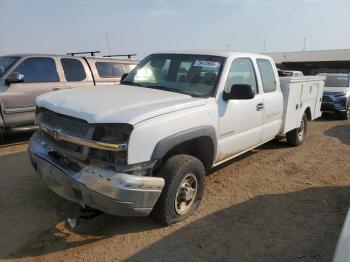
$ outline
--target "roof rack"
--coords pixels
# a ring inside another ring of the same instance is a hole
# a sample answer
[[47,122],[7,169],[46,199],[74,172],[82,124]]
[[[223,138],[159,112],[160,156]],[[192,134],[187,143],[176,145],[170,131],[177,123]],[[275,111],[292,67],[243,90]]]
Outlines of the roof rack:
[[128,59],[129,59],[134,56],[138,55],[136,54],[119,54],[117,55],[105,55],[102,57],[128,57]]
[[90,54],[92,56],[96,56],[94,55],[102,52],[98,51],[87,51],[85,52],[74,52],[68,53],[65,55],[70,55],[72,56],[84,54]]

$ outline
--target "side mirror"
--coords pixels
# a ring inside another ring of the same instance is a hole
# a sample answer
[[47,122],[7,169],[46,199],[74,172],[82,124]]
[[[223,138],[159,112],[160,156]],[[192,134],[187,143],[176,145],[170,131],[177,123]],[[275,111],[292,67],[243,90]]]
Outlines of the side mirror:
[[121,82],[122,84],[122,82],[128,75],[128,73],[124,73],[121,77],[120,83]]
[[17,72],[13,72],[6,78],[6,82],[8,85],[12,83],[19,83],[24,81],[24,77],[23,74],[21,74]]
[[231,90],[229,93],[225,92],[223,94],[223,100],[228,101],[226,100],[231,100],[235,99],[238,100],[242,100],[253,99],[255,96],[255,92],[252,87],[251,85],[243,84],[234,84],[233,86],[232,84]]

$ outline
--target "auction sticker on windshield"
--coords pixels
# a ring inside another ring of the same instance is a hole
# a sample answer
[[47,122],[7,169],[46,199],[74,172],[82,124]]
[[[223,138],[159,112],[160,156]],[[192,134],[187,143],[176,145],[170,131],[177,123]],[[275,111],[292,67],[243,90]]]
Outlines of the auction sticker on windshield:
[[200,60],[196,60],[194,64],[194,66],[200,67],[211,68],[217,68],[221,65],[220,64],[219,62],[207,61]]

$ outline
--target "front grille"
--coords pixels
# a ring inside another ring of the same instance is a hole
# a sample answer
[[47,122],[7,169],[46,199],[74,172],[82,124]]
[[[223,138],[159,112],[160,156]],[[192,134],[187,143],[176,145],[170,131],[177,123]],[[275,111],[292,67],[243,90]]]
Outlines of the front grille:
[[[103,165],[125,165],[127,161],[127,151],[115,152],[90,148],[87,146],[78,145],[67,141],[56,139],[53,132],[58,130],[62,133],[88,140],[102,141],[107,143],[109,142],[108,138],[118,139],[118,141],[128,141],[128,138],[132,129],[132,126],[123,124],[114,124],[112,129],[104,126],[98,125],[97,126],[88,124],[86,121],[69,116],[64,115],[42,108],[37,108],[37,120],[38,124],[46,125],[44,126],[53,131],[52,133],[44,131],[47,129],[42,128],[40,132],[41,137],[45,142],[51,146],[53,152],[58,153],[58,155],[82,161],[94,161],[99,163],[103,163]],[[115,141],[111,141],[112,144]]]
[[62,115],[51,111],[44,111],[39,113],[38,120],[45,125],[51,128],[55,129],[59,129],[63,132],[70,135],[77,136],[83,138],[87,138],[90,129],[90,125],[86,122],[82,120],[67,116]]
[[[54,130],[59,130],[66,134],[77,137],[86,139],[88,140],[92,138],[94,130],[94,127],[90,125],[85,121],[80,119],[64,115],[51,111],[41,108],[37,112],[37,120],[42,124]],[[64,155],[66,155],[78,160],[84,161],[88,158],[89,148],[78,145],[68,142],[64,141],[56,140],[50,135],[42,131],[43,139],[51,145],[54,150]]]
[[328,96],[323,96],[322,101],[323,102],[329,102],[327,103],[331,102],[330,103],[334,101]]

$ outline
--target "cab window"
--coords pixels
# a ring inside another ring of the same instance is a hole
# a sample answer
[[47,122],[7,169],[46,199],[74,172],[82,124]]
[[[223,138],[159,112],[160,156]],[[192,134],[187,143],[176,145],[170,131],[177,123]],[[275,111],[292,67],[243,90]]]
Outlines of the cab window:
[[257,59],[257,62],[261,77],[263,86],[264,93],[273,92],[277,90],[277,87],[276,80],[273,68],[270,61],[266,59]]
[[49,82],[58,82],[59,79],[55,63],[52,58],[38,57],[34,57],[32,58],[28,58],[21,62],[20,65],[13,71],[20,73],[24,76],[24,83],[28,83]]
[[226,91],[230,91],[232,86],[238,84],[246,84],[252,86],[252,87],[258,94],[258,88],[256,80],[256,76],[252,61],[248,58],[238,58],[233,61],[230,68],[227,78],[226,87],[225,86]]
[[85,79],[86,79],[86,75],[85,70],[81,62],[77,59],[66,58],[62,58],[61,61],[62,66],[64,71],[64,76],[65,74],[66,81],[70,82],[74,82],[81,81]]

